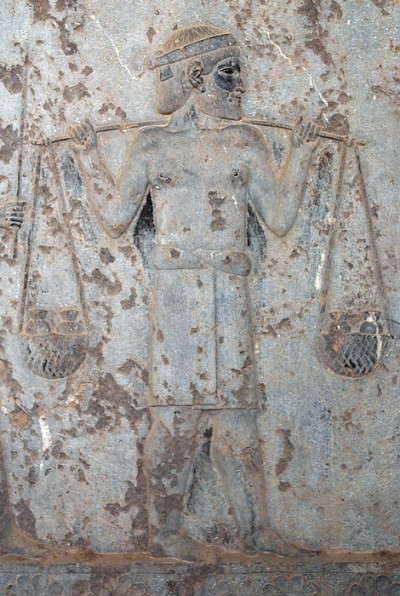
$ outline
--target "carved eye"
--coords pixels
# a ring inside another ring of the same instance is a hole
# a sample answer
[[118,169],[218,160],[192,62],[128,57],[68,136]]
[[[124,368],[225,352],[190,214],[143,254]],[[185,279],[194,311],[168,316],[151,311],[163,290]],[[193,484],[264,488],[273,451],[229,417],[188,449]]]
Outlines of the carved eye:
[[234,178],[235,177],[238,177],[239,174],[238,171],[235,170],[233,173]]
[[231,76],[235,74],[235,69],[231,67],[225,67],[220,70],[221,74],[225,76]]

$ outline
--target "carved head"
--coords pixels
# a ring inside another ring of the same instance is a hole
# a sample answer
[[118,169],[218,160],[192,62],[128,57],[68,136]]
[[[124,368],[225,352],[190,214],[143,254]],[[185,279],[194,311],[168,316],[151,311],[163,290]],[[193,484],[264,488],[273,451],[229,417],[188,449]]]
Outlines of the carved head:
[[240,49],[234,36],[218,28],[208,25],[195,25],[176,31],[168,37],[157,52],[149,62],[149,67],[154,70],[155,86],[155,104],[157,111],[163,114],[171,114],[184,105],[189,98],[195,94],[198,107],[207,114],[224,118],[241,119],[241,96],[244,91],[240,75]]

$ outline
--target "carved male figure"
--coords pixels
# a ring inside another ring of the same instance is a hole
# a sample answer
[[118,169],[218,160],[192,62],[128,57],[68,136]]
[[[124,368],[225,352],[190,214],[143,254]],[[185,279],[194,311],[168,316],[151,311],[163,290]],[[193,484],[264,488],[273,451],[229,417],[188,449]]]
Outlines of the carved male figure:
[[235,520],[242,549],[247,552],[266,550],[287,553],[289,548],[271,528],[266,518],[266,494],[257,426],[258,392],[248,280],[252,264],[246,249],[246,214],[249,200],[261,221],[275,234],[283,237],[293,225],[302,199],[309,162],[317,143],[317,130],[314,124],[299,122],[294,129],[290,153],[278,179],[274,177],[269,149],[258,129],[241,122],[242,83],[239,45],[233,36],[212,26],[192,26],[175,32],[167,39],[151,63],[154,72],[156,109],[161,113],[171,115],[167,125],[142,128],[137,132],[118,176],[114,180],[96,149],[96,135],[88,121],[72,128],[73,139],[83,149],[81,158],[94,208],[105,229],[113,238],[122,235],[142,207],[148,193],[152,195],[156,232],[156,246],[153,257],[156,272],[150,312],[150,404],[152,423],[145,450],[149,495],[150,549],[153,554],[192,558],[207,558],[207,548],[183,533],[181,523],[196,453],[205,442],[209,442],[211,462],[218,474]]

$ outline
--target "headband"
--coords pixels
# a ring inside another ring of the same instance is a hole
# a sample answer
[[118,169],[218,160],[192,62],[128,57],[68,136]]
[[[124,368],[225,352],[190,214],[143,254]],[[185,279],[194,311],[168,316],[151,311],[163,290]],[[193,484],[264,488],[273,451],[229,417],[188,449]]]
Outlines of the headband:
[[155,68],[167,65],[194,57],[202,54],[212,52],[224,48],[232,46],[238,46],[238,43],[235,37],[231,34],[227,33],[228,34],[222,34],[192,43],[172,51],[166,53],[158,52],[154,55],[153,59],[148,59],[148,65],[151,70]]

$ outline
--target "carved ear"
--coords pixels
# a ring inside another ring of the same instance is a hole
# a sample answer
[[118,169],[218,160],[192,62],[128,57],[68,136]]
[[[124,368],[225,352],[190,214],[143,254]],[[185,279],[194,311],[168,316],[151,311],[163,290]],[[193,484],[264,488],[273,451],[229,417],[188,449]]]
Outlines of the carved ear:
[[204,68],[203,64],[201,60],[196,60],[190,64],[187,70],[187,75],[188,81],[192,87],[199,89],[201,92],[205,92],[205,88],[204,81],[202,75]]

